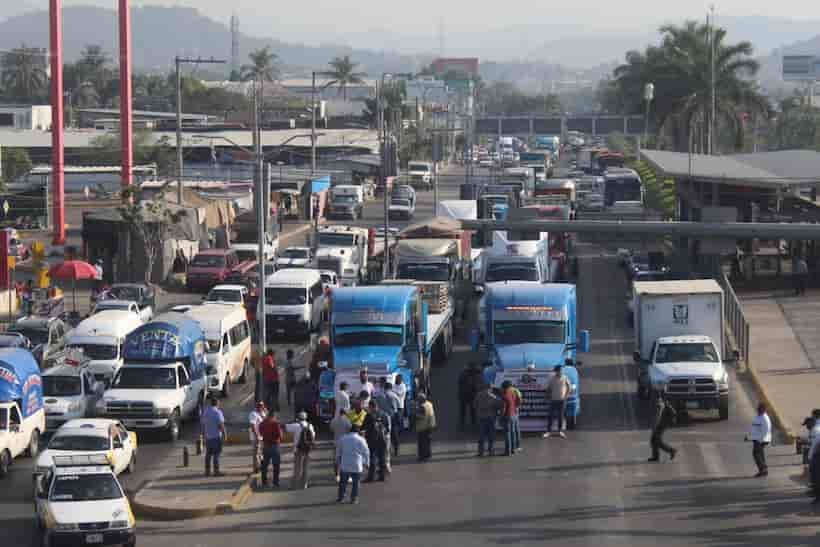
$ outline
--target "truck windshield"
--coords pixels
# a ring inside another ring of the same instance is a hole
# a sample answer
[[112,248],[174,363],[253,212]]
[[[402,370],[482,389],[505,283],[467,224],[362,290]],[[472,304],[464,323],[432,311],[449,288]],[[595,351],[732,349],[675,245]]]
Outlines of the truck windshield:
[[397,279],[411,279],[421,281],[436,281],[445,282],[449,280],[449,269],[447,264],[443,263],[434,263],[430,264],[426,263],[400,263],[398,267]]
[[663,344],[659,345],[656,352],[655,361],[657,363],[690,362],[718,362],[718,357],[714,347],[711,343],[674,343],[672,344]]
[[60,475],[55,478],[50,498],[51,501],[94,501],[118,499],[122,498],[123,494],[113,474],[98,473],[100,474]]
[[506,264],[501,263],[488,266],[485,278],[485,282],[514,281],[538,281],[538,275],[537,270],[534,264]]
[[299,248],[288,248],[283,251],[280,255],[280,257],[285,258],[305,259],[308,258],[308,250]]
[[221,339],[207,339],[206,342],[206,353],[218,353],[220,349],[220,345]]
[[337,333],[335,337],[335,347],[342,347],[367,346],[401,346],[403,343],[403,336],[399,328],[389,332],[381,331],[364,330],[352,332]]
[[113,383],[113,388],[128,389],[177,389],[175,368],[133,367],[126,366],[120,369]]
[[207,301],[214,302],[242,303],[242,296],[240,290],[230,289],[212,289],[208,294]]
[[494,323],[493,330],[495,344],[504,345],[536,343],[547,344],[559,344],[565,342],[565,323],[558,321],[499,321]]
[[409,170],[415,172],[428,172],[429,170],[428,166],[425,164],[412,164],[412,163],[408,165]]
[[110,449],[108,438],[100,436],[74,435],[56,435],[49,443],[47,448],[50,450],[73,451],[105,451]]
[[42,376],[43,388],[43,395],[47,397],[60,397],[81,395],[81,380],[79,377],[67,376]]
[[196,255],[191,264],[192,267],[212,268],[224,268],[226,264],[226,260],[224,256],[214,255]]
[[110,360],[117,359],[119,350],[118,345],[102,344],[72,344],[67,347],[70,349],[78,349],[83,352],[84,356],[92,360]]
[[306,289],[297,287],[267,287],[265,290],[265,299],[267,305],[301,305],[305,304],[307,300],[306,295]]
[[354,245],[354,234],[334,233],[320,233],[318,240],[319,246],[335,246],[350,247]]

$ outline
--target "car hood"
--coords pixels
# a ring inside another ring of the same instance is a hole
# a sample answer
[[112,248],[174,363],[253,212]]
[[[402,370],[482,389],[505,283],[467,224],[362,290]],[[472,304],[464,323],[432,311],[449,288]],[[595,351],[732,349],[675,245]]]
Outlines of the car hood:
[[495,346],[495,352],[498,359],[497,363],[504,369],[525,369],[530,363],[535,364],[536,368],[540,369],[551,368],[557,365],[563,365],[566,357],[563,344],[515,344],[517,345]]
[[166,403],[169,405],[175,404],[178,400],[176,390],[168,389],[112,389],[105,392],[103,399],[106,403],[113,401],[151,402],[158,406],[162,406]]
[[72,523],[123,520],[129,520],[126,497],[114,500],[86,501],[78,502],[74,501],[58,502],[49,502],[49,508],[51,513],[57,523]]
[[[390,369],[395,364],[398,357],[401,352],[401,347],[395,346],[353,346],[355,347],[334,348],[334,364],[336,369],[340,370],[344,368],[360,368],[365,365],[369,368],[375,365],[381,365],[388,364]],[[375,377],[373,372],[369,373]]]
[[677,378],[706,377],[718,379],[722,374],[723,370],[722,364],[718,362],[677,362],[673,363],[654,364],[653,366],[657,372],[670,379]]

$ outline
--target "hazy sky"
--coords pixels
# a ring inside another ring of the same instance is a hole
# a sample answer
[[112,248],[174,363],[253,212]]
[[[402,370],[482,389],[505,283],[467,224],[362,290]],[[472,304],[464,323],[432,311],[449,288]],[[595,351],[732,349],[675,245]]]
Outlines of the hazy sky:
[[[365,32],[375,29],[412,34],[434,34],[438,18],[442,17],[448,31],[494,28],[521,24],[550,23],[584,24],[600,28],[624,29],[653,27],[658,21],[703,16],[711,2],[686,2],[667,0],[632,0],[583,2],[539,1],[515,4],[486,0],[415,0],[411,2],[376,0],[314,0],[305,2],[282,0],[131,0],[134,6],[150,4],[195,6],[213,18],[225,20],[235,11],[240,17],[243,31],[250,34],[298,37],[313,42],[321,40],[321,33]],[[715,3],[718,14],[786,16],[803,19],[820,18],[820,3],[803,0],[723,0]],[[36,8],[47,8],[48,0],[1,0],[0,18]],[[118,0],[64,0],[64,5],[90,4],[115,8]]]

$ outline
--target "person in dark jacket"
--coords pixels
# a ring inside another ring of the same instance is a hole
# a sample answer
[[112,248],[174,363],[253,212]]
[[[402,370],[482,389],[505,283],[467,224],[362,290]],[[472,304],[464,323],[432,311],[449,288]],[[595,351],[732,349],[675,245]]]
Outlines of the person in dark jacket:
[[458,387],[460,427],[462,431],[466,428],[466,416],[469,415],[471,427],[475,427],[477,423],[477,419],[475,403],[475,399],[478,392],[479,382],[481,379],[481,372],[475,363],[469,363],[459,375]]
[[677,414],[675,410],[667,400],[659,396],[657,399],[655,421],[650,442],[652,450],[652,455],[648,461],[651,462],[658,462],[660,458],[660,451],[663,450],[669,454],[670,460],[674,460],[677,450],[673,448],[664,442],[663,437],[665,430],[672,425]]
[[304,411],[308,417],[308,421],[316,426],[318,395],[318,390],[316,385],[311,379],[308,373],[296,385],[294,392],[294,406],[295,416]]
[[368,476],[364,482],[372,482],[375,477],[376,466],[378,465],[378,481],[384,481],[387,470],[387,451],[390,440],[391,423],[391,419],[384,411],[380,409],[376,401],[372,398],[369,402],[367,415],[364,421],[364,433],[370,452],[370,466],[368,472]]

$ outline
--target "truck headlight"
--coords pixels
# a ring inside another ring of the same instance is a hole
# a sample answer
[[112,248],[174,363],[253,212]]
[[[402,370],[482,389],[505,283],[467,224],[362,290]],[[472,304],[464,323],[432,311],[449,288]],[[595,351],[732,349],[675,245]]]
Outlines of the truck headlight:
[[78,523],[56,523],[54,527],[55,531],[71,531],[78,530]]
[[717,384],[719,389],[722,390],[728,390],[729,388],[729,379],[728,374],[724,371],[723,375],[717,380]]
[[112,529],[126,529],[130,527],[130,525],[129,521],[125,520],[116,520],[110,522],[110,526],[108,526]]
[[158,407],[156,408],[155,409],[155,415],[161,417],[170,417],[174,410],[170,407]]

